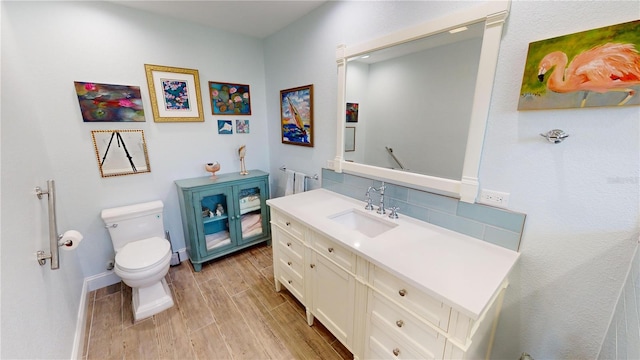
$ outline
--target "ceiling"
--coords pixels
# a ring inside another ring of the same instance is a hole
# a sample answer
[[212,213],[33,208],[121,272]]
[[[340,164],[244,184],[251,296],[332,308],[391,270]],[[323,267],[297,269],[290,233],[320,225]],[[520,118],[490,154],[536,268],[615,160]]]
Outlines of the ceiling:
[[276,32],[294,22],[326,2],[326,0],[273,1],[269,0],[208,0],[192,1],[186,0],[158,1],[136,0],[109,0],[113,3],[145,11],[191,22],[214,28],[259,38],[264,38]]

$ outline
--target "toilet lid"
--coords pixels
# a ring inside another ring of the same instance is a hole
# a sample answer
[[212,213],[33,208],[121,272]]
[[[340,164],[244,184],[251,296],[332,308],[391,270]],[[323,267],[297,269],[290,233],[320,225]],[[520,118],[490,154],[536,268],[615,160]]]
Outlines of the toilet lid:
[[120,268],[130,270],[139,270],[153,265],[161,261],[170,251],[170,243],[165,239],[158,237],[154,237],[136,241],[126,244],[116,255],[116,263]]

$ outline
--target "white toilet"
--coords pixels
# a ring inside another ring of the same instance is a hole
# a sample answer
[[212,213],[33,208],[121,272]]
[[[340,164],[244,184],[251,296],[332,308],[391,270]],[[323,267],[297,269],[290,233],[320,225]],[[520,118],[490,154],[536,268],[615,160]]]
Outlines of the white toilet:
[[163,203],[158,201],[144,203],[102,210],[101,216],[107,227],[115,250],[115,272],[124,282],[132,288],[132,300],[134,316],[134,321],[146,318],[172,307],[174,303],[165,278],[169,268],[172,254],[169,241],[165,239],[163,220]]

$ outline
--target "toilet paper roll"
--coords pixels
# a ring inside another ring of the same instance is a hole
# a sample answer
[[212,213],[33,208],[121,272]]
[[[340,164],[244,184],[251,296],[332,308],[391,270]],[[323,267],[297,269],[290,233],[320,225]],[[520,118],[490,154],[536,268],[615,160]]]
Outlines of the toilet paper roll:
[[83,235],[79,232],[75,230],[69,230],[64,233],[58,243],[61,248],[68,251],[73,250],[78,247],[80,243],[83,239]]

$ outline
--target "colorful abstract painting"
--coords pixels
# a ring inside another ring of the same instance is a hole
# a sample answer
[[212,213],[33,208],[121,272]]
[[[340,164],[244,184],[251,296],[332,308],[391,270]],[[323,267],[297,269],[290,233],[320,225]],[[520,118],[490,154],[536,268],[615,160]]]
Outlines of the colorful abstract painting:
[[233,134],[233,130],[232,121],[230,120],[218,120],[218,133],[221,134]]
[[175,110],[183,110],[187,111],[190,110],[189,94],[188,89],[188,83],[185,81],[173,79],[161,79],[161,83],[163,88],[164,108],[168,111]]
[[346,122],[350,122],[353,123],[358,122],[358,114],[359,104],[357,103],[347,103],[346,106]]
[[607,106],[640,105],[640,20],[590,30],[530,43],[527,56],[518,106],[518,110],[531,110]]
[[236,120],[236,133],[241,134],[247,134],[250,132],[249,125],[249,120],[243,119],[245,120]]
[[140,88],[135,86],[103,84],[88,82],[74,82],[82,116],[84,122],[144,122],[145,119],[141,97]]
[[250,91],[249,85],[212,82],[210,80],[209,85],[210,98],[212,106],[212,111],[213,115],[251,115]]
[[282,143],[295,145],[308,146],[313,147],[313,84],[304,86],[280,91],[281,124],[282,136]]

